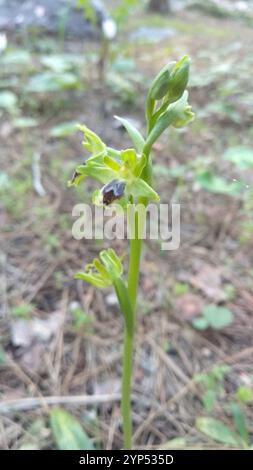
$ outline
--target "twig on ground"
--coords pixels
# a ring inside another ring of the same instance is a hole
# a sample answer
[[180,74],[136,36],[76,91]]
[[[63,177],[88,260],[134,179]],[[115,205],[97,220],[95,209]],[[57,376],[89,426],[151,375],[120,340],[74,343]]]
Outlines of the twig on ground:
[[37,397],[33,397],[17,399],[5,400],[0,403],[0,413],[4,414],[16,411],[24,411],[43,406],[44,404],[49,405],[87,405],[105,403],[112,402],[120,400],[120,394],[100,394],[98,395],[92,395],[70,396],[61,396]]

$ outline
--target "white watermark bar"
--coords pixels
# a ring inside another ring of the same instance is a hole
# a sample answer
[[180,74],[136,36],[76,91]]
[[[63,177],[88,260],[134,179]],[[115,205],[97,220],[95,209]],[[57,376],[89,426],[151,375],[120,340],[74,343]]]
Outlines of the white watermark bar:
[[[72,212],[72,216],[76,218],[72,227],[72,236],[77,240],[90,239],[109,240],[119,240],[136,238],[141,239],[159,240],[161,243],[161,250],[165,250],[170,251],[179,249],[180,243],[180,204],[176,203],[159,205],[150,203],[147,207],[142,204],[129,204],[126,209],[119,205],[109,207],[92,206],[82,203],[74,206]],[[135,227],[136,220],[138,223]]]

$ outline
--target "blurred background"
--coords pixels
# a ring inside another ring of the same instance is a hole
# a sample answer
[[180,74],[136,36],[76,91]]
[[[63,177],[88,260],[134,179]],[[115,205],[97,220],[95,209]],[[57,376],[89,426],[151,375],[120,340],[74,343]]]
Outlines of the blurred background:
[[[160,251],[159,242],[145,242],[141,272],[133,392],[134,448],[251,448],[253,441],[253,367],[252,363],[253,305],[253,218],[253,89],[252,82],[253,1],[213,0],[90,1],[82,0],[0,0],[0,361],[0,449],[71,449],[76,448],[119,449],[122,444],[119,403],[121,366],[122,322],[115,297],[110,289],[104,292],[73,279],[73,275],[109,243],[97,240],[75,241],[71,233],[73,204],[90,201],[92,185],[89,181],[76,189],[66,189],[76,164],[85,159],[81,133],[76,130],[76,123],[84,123],[98,134],[110,146],[128,148],[130,143],[124,129],[112,118],[115,114],[131,119],[140,130],[144,130],[144,102],[149,83],[162,66],[187,54],[191,57],[190,101],[196,114],[195,122],[185,129],[168,131],[154,148],[155,186],[163,202],[178,201],[181,205],[181,247],[175,252]],[[126,241],[115,241],[114,247],[118,253],[128,250]]]

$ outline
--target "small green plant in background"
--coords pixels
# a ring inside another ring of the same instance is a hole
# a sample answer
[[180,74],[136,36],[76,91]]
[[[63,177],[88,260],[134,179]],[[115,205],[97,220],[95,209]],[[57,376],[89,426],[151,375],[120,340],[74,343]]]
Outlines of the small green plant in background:
[[74,307],[76,308],[71,309],[71,312],[73,320],[73,325],[75,329],[75,330],[79,331],[85,328],[90,332],[91,332],[92,325],[93,319],[90,315],[84,312],[82,308],[78,307]]
[[208,413],[213,412],[218,405],[219,412],[223,409],[226,414],[232,419],[232,426],[228,428],[221,420],[207,416],[201,416],[196,419],[196,428],[211,439],[218,442],[235,448],[252,449],[252,444],[250,441],[249,430],[246,417],[246,409],[253,401],[253,392],[252,388],[245,386],[239,386],[236,391],[232,396],[227,396],[224,384],[224,379],[230,373],[231,369],[228,365],[216,365],[208,372],[194,375],[194,380],[200,387],[202,403],[205,411]]
[[228,308],[220,306],[214,304],[210,304],[205,306],[203,310],[202,315],[194,319],[192,323],[195,328],[200,330],[204,330],[208,328],[212,328],[218,330],[230,326],[233,322],[233,314]]
[[[78,165],[69,186],[77,186],[87,177],[93,178],[103,186],[96,190],[92,199],[95,204],[107,205],[111,204],[117,211],[118,203],[132,215],[130,223],[131,229],[128,276],[126,281],[123,276],[123,257],[117,255],[113,249],[102,250],[97,258],[85,266],[84,270],[77,273],[75,277],[83,280],[98,288],[114,287],[124,322],[123,371],[121,408],[123,421],[124,447],[128,449],[132,447],[131,388],[131,383],[133,360],[133,347],[137,298],[142,242],[142,231],[145,221],[146,208],[150,201],[159,201],[159,197],[152,185],[153,166],[150,154],[153,146],[162,133],[170,126],[180,128],[192,121],[194,116],[188,103],[188,93],[186,89],[188,80],[190,60],[185,56],[178,62],[172,62],[166,65],[156,77],[152,83],[148,92],[146,102],[146,118],[147,132],[145,137],[127,120],[118,118],[128,133],[134,147],[122,150],[111,149],[93,132],[85,126],[80,127],[84,135],[83,145],[91,155],[84,164]],[[141,205],[144,210],[141,216],[137,204]],[[133,211],[128,211],[130,205]]]
[[56,408],[50,412],[50,424],[57,447],[60,450],[93,450],[94,448],[93,444],[87,435],[80,423],[73,416],[63,409],[59,408]]
[[34,306],[33,304],[29,304],[23,303],[18,306],[14,307],[11,308],[11,315],[14,317],[29,319],[31,316],[34,310]]
[[196,428],[211,439],[218,442],[234,448],[239,448],[253,450],[253,444],[250,438],[249,428],[246,416],[246,406],[252,404],[253,398],[253,393],[252,389],[243,386],[238,388],[233,398],[225,402],[223,406],[224,411],[232,418],[232,425],[230,428],[220,420],[212,417],[207,417],[201,416],[196,419]]
[[228,374],[230,370],[229,366],[225,365],[219,365],[221,366],[216,366],[212,368],[209,372],[205,373],[196,374],[194,377],[194,382],[198,383],[201,388],[202,396],[201,395],[203,405],[206,411],[212,411],[217,400],[220,396],[224,394],[224,388],[223,383],[224,377]]

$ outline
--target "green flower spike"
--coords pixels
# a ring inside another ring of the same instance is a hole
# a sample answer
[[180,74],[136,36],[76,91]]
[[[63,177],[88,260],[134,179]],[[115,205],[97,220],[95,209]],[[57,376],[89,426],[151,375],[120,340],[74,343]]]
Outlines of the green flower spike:
[[[75,277],[83,280],[96,287],[103,288],[113,286],[117,297],[119,306],[124,318],[124,328],[121,401],[121,408],[125,450],[132,448],[131,386],[132,376],[136,304],[138,300],[138,291],[141,255],[143,241],[139,234],[147,215],[146,208],[151,200],[159,201],[159,197],[152,187],[152,176],[153,164],[151,156],[152,147],[164,131],[170,126],[177,128],[183,127],[194,119],[194,115],[188,103],[188,93],[186,89],[188,81],[190,60],[185,56],[177,62],[169,62],[155,78],[147,94],[145,115],[147,127],[146,136],[142,135],[132,122],[124,118],[116,117],[127,131],[134,148],[128,148],[120,151],[106,146],[97,135],[85,126],[78,127],[84,132],[83,146],[89,151],[90,155],[84,164],[77,166],[73,177],[69,184],[76,186],[88,176],[100,182],[100,188],[95,191],[92,198],[94,204],[103,205],[115,204],[112,210],[117,211],[120,207],[132,209],[130,233],[128,274],[126,282],[122,279],[123,271],[122,261],[112,249],[103,250],[97,258],[90,264],[86,265],[84,271],[77,273]],[[135,206],[136,202],[145,208],[141,215]]]

